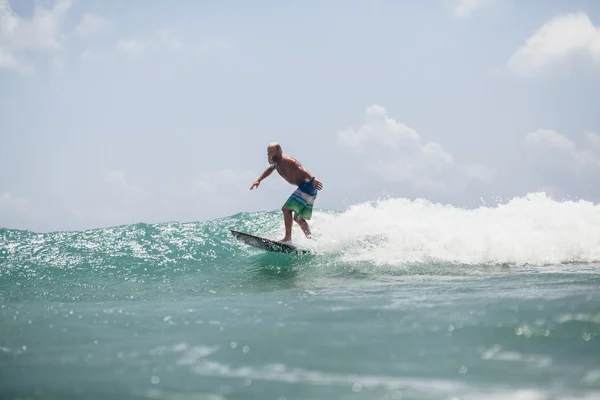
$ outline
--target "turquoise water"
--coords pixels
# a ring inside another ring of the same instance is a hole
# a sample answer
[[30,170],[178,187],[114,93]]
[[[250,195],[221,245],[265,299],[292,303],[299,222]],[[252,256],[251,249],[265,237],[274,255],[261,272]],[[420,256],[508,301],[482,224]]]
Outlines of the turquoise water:
[[283,237],[281,213],[243,213],[207,222],[140,224],[74,232],[39,233],[0,229],[0,398],[55,399],[331,399],[600,399],[600,206],[584,202],[558,202],[539,194],[517,199],[499,207],[483,207],[472,210],[401,199],[362,204],[340,213],[317,212],[312,223],[315,235],[312,242],[302,237],[299,227],[294,227],[295,242],[314,251],[304,256],[260,252],[237,241],[228,233],[231,228],[273,238]]

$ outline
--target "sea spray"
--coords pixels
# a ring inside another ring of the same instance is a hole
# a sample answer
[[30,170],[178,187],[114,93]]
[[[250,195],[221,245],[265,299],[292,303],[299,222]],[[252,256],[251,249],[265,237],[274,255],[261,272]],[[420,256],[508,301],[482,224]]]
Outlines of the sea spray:
[[463,264],[488,264],[541,265],[561,263],[588,263],[600,260],[600,205],[585,201],[556,201],[542,193],[534,193],[493,207],[483,206],[473,209],[464,209],[448,205],[437,204],[424,200],[411,200],[395,198],[357,205],[340,214],[319,214],[315,219],[315,236],[319,238],[319,249],[324,252],[342,252],[341,259],[346,262],[366,262],[376,265],[395,265],[436,261]]

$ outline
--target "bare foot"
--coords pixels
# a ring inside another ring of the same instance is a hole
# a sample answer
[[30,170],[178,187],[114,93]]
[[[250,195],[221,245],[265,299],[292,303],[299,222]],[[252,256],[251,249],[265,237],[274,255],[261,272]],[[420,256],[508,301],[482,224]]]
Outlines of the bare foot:
[[278,241],[281,243],[286,243],[291,241],[291,238],[287,238],[285,237],[282,239]]

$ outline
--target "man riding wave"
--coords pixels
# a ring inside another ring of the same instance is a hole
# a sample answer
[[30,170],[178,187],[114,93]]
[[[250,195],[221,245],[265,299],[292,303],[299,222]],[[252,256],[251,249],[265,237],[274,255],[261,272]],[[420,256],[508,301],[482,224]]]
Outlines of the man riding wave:
[[284,215],[285,231],[285,237],[279,242],[290,242],[292,238],[292,221],[296,221],[308,239],[312,236],[307,220],[311,220],[313,206],[317,196],[317,191],[322,189],[322,183],[315,177],[297,160],[283,153],[281,145],[276,142],[268,144],[267,151],[269,166],[251,186],[250,190],[259,186],[260,182],[267,177],[275,170],[289,183],[297,186],[297,189],[292,193],[283,206],[282,209]]

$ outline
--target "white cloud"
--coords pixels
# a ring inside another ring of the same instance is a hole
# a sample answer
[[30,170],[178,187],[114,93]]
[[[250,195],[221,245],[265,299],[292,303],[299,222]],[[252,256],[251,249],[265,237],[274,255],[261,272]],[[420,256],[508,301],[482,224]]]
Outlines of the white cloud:
[[592,133],[585,134],[584,139],[578,144],[556,131],[547,129],[542,129],[526,134],[523,141],[526,151],[526,156],[524,160],[530,165],[524,167],[523,172],[529,175],[530,183],[529,190],[543,190],[557,196],[564,196],[594,199],[600,196],[600,169],[600,146],[598,146],[599,136]]
[[248,193],[250,186],[259,174],[248,171],[236,171],[229,169],[224,169],[209,173],[205,172],[200,174],[191,183],[182,193],[184,198],[200,200],[205,204],[210,204],[214,208],[220,208],[237,204],[240,198]]
[[542,171],[552,171],[558,174],[566,174],[577,177],[586,177],[590,178],[595,176],[599,179],[596,182],[600,181],[600,136],[589,132],[585,134],[586,142],[583,146],[577,146],[573,141],[553,130],[542,129],[528,133],[524,139],[524,144],[531,159],[534,161],[536,168]]
[[148,193],[136,183],[132,182],[130,178],[127,178],[123,172],[119,170],[111,170],[105,174],[102,179],[102,183],[107,186],[105,188],[114,190],[120,196],[125,194],[123,200],[130,201],[137,199],[145,199],[149,197]]
[[541,129],[528,133],[525,137],[525,142],[528,146],[538,148],[544,147],[551,148],[563,153],[575,154],[577,151],[576,145],[569,139],[553,130]]
[[413,142],[419,140],[419,136],[415,130],[388,117],[384,108],[377,105],[372,105],[366,109],[366,117],[367,121],[356,131],[351,128],[338,132],[338,140],[340,144],[350,147],[357,151],[361,151],[364,145],[370,142],[397,147],[400,142],[404,141]]
[[541,27],[512,55],[507,64],[508,70],[517,75],[528,77],[536,75],[547,68],[567,61],[582,56],[600,64],[600,28],[594,26],[586,14],[580,12],[576,13],[559,15],[546,23]]
[[43,211],[31,203],[29,199],[6,192],[0,192],[0,227],[12,228],[11,227],[26,229],[37,222],[42,216]]
[[206,38],[201,41],[199,48],[200,51],[224,51],[231,50],[235,48],[235,44],[233,41],[223,38]]
[[101,56],[88,48],[85,48],[87,49],[83,51],[80,56],[83,61],[88,61],[97,60],[101,58]]
[[172,30],[163,29],[157,32],[157,39],[153,42],[159,47],[164,48],[173,51],[177,51],[182,49],[183,45],[182,41],[175,36]]
[[452,3],[453,13],[455,17],[460,18],[468,18],[476,11],[483,8],[491,6],[497,0],[453,0]]
[[[48,62],[55,70],[60,71],[65,69],[64,57],[59,53],[64,50],[67,39],[74,36],[84,39],[88,39],[104,31],[110,25],[102,16],[88,12],[84,13],[75,27],[70,33],[65,32],[65,20],[74,0],[55,0],[51,2],[41,1],[35,5],[32,17],[28,19],[20,17],[13,12],[8,0],[0,0],[0,68],[10,69],[23,74],[32,74],[36,68],[26,57],[26,51],[44,52],[48,53]],[[116,45],[116,52],[131,58],[135,58],[155,52],[169,51],[174,52],[181,51],[185,46],[172,30],[163,29],[157,31],[153,37],[147,38],[125,37],[118,41]],[[231,49],[234,45],[229,41],[221,39],[206,38],[193,47],[200,52]],[[84,62],[107,57],[91,51],[89,48],[80,53],[80,57]]]
[[[199,219],[206,217],[207,213],[225,215],[258,207],[266,192],[250,196],[249,188],[258,173],[249,171],[237,171],[228,169],[199,173],[195,179],[175,183],[151,182],[144,185],[122,171],[116,170],[107,171],[98,181],[89,183],[86,197],[69,206],[69,213],[79,221],[76,225],[102,226],[143,221],[148,222],[157,222],[170,220]],[[248,197],[240,207],[240,199],[244,196]]]
[[150,39],[122,38],[117,44],[117,51],[126,55],[132,58],[136,58],[146,53],[153,51],[167,50],[172,51],[179,51],[184,47],[182,41],[175,36],[171,30],[159,30],[154,38]]
[[423,189],[436,192],[444,191],[452,186],[465,184],[469,181],[489,182],[493,179],[494,171],[482,165],[474,164],[463,164],[459,162],[438,143],[423,141],[420,135],[414,129],[387,116],[386,110],[382,106],[374,105],[366,108],[366,118],[363,124],[357,129],[348,128],[337,133],[338,143],[343,147],[350,149],[361,157],[367,169],[381,176],[385,182],[403,182],[417,189]]
[[146,214],[145,210],[148,210],[153,202],[153,196],[146,190],[130,178],[125,175],[122,171],[114,169],[107,172],[103,175],[99,181],[93,183],[88,190],[89,198],[85,199],[83,203],[75,204],[70,207],[71,214],[77,218],[102,224],[133,223],[144,219]]
[[72,5],[71,0],[56,0],[52,8],[45,8],[41,3],[37,3],[31,19],[27,20],[19,17],[14,14],[7,0],[0,0],[0,68],[8,68],[23,73],[29,73],[33,72],[33,66],[25,60],[21,58],[19,53],[29,50],[46,51],[54,52],[62,48],[64,40],[61,30],[64,17]]
[[31,64],[19,59],[7,48],[0,47],[0,68],[11,69],[23,74],[29,74],[33,73],[33,67]]
[[28,207],[28,200],[24,198],[15,196],[10,193],[2,192],[4,193],[0,193],[0,210],[4,212],[1,215],[3,220],[9,213],[18,212],[26,212]]
[[600,152],[600,135],[591,132],[587,132],[584,134],[589,143],[594,147]]
[[64,72],[66,68],[66,63],[64,59],[59,55],[57,55],[52,58],[50,63],[53,69],[58,72]]
[[100,16],[93,14],[89,13],[85,13],[83,16],[81,21],[75,29],[75,34],[80,37],[88,37],[93,36],[97,34],[103,30],[107,24],[105,20]]
[[480,164],[466,164],[461,166],[461,168],[465,175],[471,178],[485,182],[492,182],[495,174],[494,170]]
[[[212,195],[219,189],[228,186],[240,183],[240,175],[232,170],[225,169],[227,170],[221,170],[214,173],[202,173],[198,178],[193,181],[192,186],[195,189],[199,189],[203,193]],[[244,183],[250,181],[250,179],[245,179]]]
[[137,57],[143,54],[146,50],[148,46],[148,42],[142,42],[135,39],[121,39],[117,44],[117,49],[118,51],[127,55],[131,57]]

